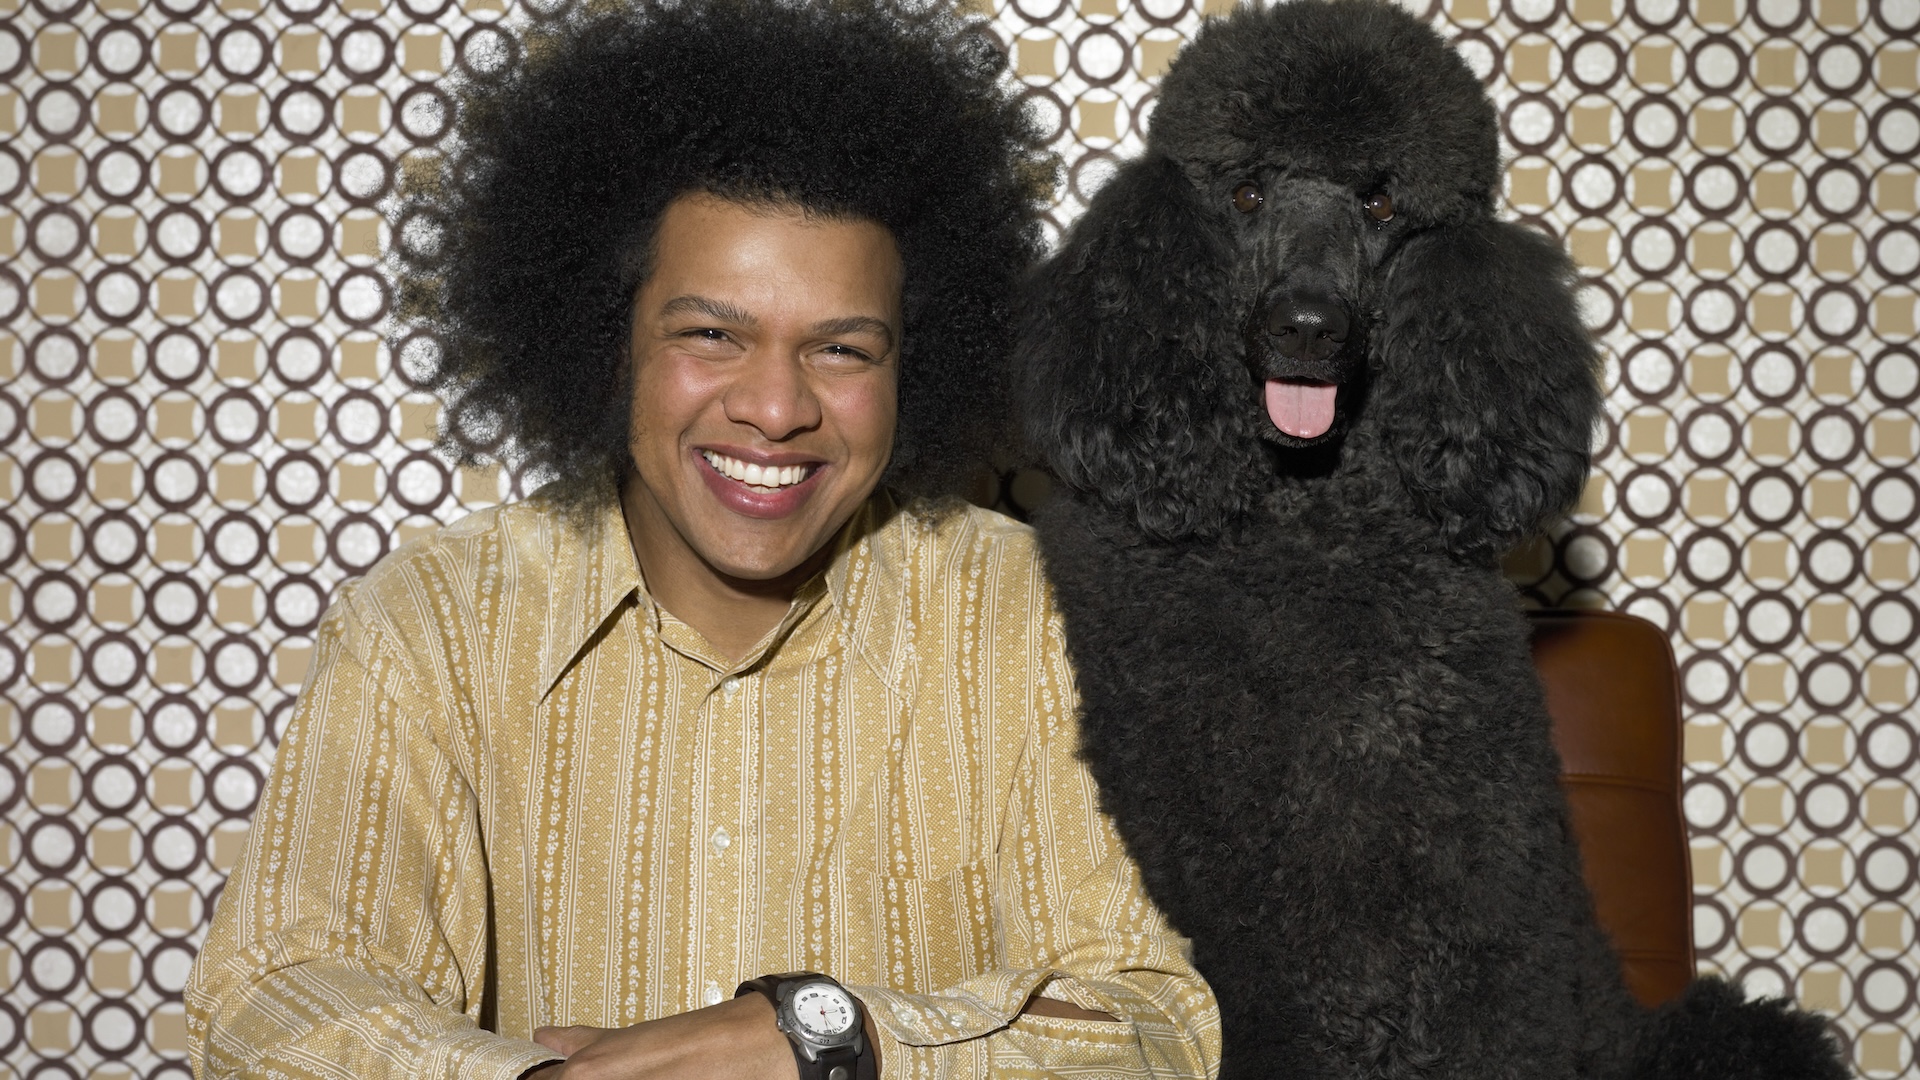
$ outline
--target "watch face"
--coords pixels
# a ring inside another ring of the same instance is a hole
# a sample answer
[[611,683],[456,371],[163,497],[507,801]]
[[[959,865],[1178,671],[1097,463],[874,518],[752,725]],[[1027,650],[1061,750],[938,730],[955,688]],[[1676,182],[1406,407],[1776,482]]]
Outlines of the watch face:
[[843,989],[831,983],[818,982],[802,985],[788,1002],[795,1022],[804,1036],[812,1040],[825,1041],[836,1040],[850,1033],[857,1023],[855,1006],[851,996]]

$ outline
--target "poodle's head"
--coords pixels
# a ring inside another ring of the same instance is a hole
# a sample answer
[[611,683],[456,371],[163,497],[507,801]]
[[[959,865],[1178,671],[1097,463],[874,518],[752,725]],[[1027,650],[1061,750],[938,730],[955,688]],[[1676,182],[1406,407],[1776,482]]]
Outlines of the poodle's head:
[[1375,195],[1390,199],[1392,214],[1387,221],[1367,220],[1379,236],[1490,213],[1500,180],[1497,115],[1475,75],[1432,28],[1385,0],[1311,0],[1243,8],[1204,27],[1165,77],[1156,103],[1148,149],[1173,161],[1199,192],[1224,208],[1235,205],[1235,191],[1249,183],[1283,197],[1287,182],[1311,179],[1345,194],[1356,218]]
[[1571,267],[1550,241],[1492,217],[1500,170],[1495,112],[1474,74],[1432,29],[1387,0],[1292,0],[1263,10],[1246,6],[1206,27],[1165,77],[1144,156],[1123,166],[1036,277],[1026,312],[1022,353],[1028,433],[1065,484],[1132,514],[1146,533],[1164,539],[1216,534],[1252,514],[1274,487],[1386,470],[1459,552],[1485,553],[1533,529],[1572,501],[1586,472],[1586,444],[1598,405],[1591,345],[1574,311]]

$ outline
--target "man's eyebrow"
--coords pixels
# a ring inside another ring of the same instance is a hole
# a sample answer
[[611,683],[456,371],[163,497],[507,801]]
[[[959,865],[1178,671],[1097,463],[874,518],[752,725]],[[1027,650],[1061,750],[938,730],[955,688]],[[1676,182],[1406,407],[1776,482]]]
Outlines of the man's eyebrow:
[[[758,326],[758,319],[745,309],[727,302],[693,294],[685,294],[669,300],[660,307],[659,316],[664,318],[691,313],[729,324],[753,328]],[[884,320],[870,316],[852,315],[823,320],[813,325],[812,332],[822,336],[838,336],[867,333],[882,337],[890,351],[895,343],[894,329]]]
[[825,336],[839,336],[866,333],[876,334],[885,341],[890,351],[895,341],[894,331],[888,323],[878,318],[857,315],[829,319],[815,324],[813,328],[815,333]]
[[691,313],[705,316],[720,322],[750,327],[758,326],[758,321],[749,311],[726,302],[692,294],[687,294],[673,298],[661,306],[659,314],[662,318]]

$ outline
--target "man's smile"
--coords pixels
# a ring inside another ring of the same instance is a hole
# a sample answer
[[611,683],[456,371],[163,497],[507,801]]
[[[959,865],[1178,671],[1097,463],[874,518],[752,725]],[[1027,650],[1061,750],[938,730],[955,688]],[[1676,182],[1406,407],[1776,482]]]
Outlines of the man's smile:
[[772,492],[802,483],[818,469],[819,462],[783,465],[764,465],[746,461],[708,449],[701,449],[700,454],[713,469],[725,476],[761,492]]
[[818,460],[755,462],[710,448],[697,448],[694,458],[696,468],[708,489],[723,509],[744,517],[768,521],[787,518],[801,511],[819,490],[831,471],[825,462]]

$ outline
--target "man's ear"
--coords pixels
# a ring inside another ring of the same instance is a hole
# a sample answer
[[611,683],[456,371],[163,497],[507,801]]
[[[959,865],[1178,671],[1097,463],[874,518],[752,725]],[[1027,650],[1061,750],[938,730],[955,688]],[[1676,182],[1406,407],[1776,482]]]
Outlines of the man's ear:
[[1145,532],[1163,539],[1209,531],[1242,502],[1229,454],[1245,455],[1244,441],[1227,432],[1223,399],[1248,382],[1228,323],[1231,244],[1201,205],[1199,194],[1171,159],[1153,153],[1129,163],[1098,193],[1067,235],[1061,250],[1035,273],[1024,298],[1016,357],[1025,431],[1031,446],[1063,483],[1134,517]]
[[1449,547],[1461,554],[1491,554],[1536,531],[1575,504],[1588,471],[1590,442],[1601,404],[1596,349],[1576,310],[1574,266],[1553,240],[1522,226],[1485,219],[1432,230],[1410,238],[1389,269],[1374,404],[1383,418],[1383,438],[1409,494],[1440,524]]

